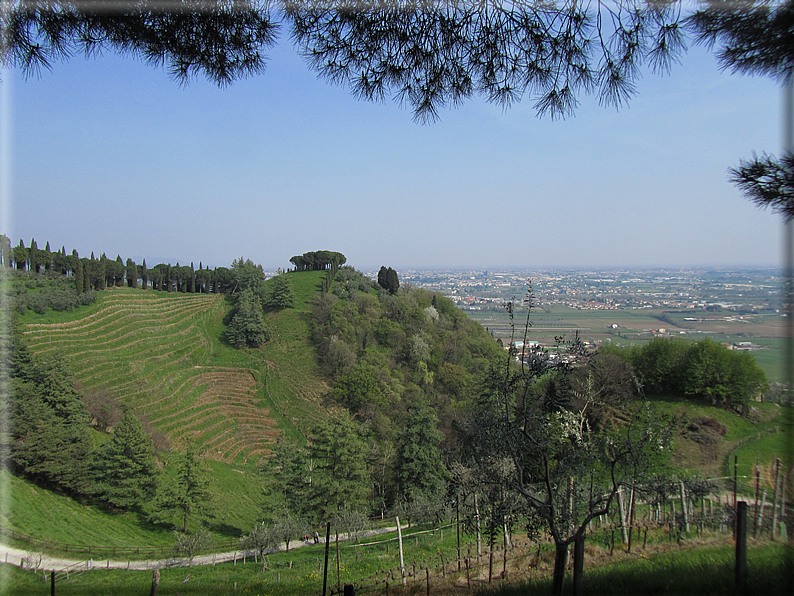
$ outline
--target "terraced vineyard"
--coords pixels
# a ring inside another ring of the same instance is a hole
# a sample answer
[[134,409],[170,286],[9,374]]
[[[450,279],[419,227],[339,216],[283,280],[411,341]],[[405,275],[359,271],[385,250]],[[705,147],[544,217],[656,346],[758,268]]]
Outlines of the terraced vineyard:
[[207,458],[227,463],[256,463],[269,453],[269,447],[279,434],[275,420],[263,405],[259,370],[251,368],[210,365],[213,342],[207,331],[208,326],[216,328],[224,313],[223,297],[218,295],[166,294],[150,291],[114,290],[103,294],[96,307],[83,316],[65,322],[27,325],[24,334],[27,343],[35,353],[59,352],[68,361],[84,393],[104,392],[131,406],[169,439],[174,448],[182,448],[188,440],[197,441]]

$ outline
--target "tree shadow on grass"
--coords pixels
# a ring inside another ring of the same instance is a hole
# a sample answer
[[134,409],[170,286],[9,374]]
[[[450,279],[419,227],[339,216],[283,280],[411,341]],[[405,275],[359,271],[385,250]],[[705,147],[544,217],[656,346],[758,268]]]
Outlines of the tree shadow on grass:
[[216,523],[210,525],[209,528],[212,532],[225,537],[232,538],[236,539],[241,537],[243,533],[240,529],[234,526],[224,523]]

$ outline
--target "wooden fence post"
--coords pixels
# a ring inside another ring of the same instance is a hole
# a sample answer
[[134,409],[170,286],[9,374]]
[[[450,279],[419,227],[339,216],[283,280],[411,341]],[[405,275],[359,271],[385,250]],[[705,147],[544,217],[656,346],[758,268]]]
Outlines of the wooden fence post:
[[736,528],[736,546],[735,569],[735,589],[740,593],[744,592],[746,586],[747,572],[747,554],[746,549],[747,527],[747,503],[743,501],[737,503]]
[[462,571],[461,570],[461,560],[460,537],[460,532],[459,509],[459,504],[456,499],[456,524],[457,546],[457,564],[458,572]]
[[402,578],[402,582],[405,587],[406,583],[405,574],[404,558],[403,545],[401,529],[399,517],[396,517],[396,521],[398,533],[398,541],[399,551],[400,565]]
[[323,572],[323,596],[326,596],[327,592],[327,586],[328,564],[329,553],[330,543],[330,525],[331,527],[330,520],[327,524],[326,542],[325,549],[325,562]]
[[[756,464],[756,481],[755,504],[755,508],[756,516],[754,516],[754,521],[758,524],[758,518],[757,516],[759,504],[760,482],[760,472]],[[757,532],[757,524],[755,529]]]
[[684,527],[686,532],[689,533],[690,531],[690,525],[688,512],[688,508],[686,500],[686,491],[685,486],[683,481],[680,482],[680,489],[682,512],[684,520]]
[[478,506],[478,500],[476,492],[474,496],[475,514],[477,533],[477,550],[478,564],[480,555],[481,557],[482,540],[479,509]]
[[[732,531],[733,529],[733,538],[736,539],[736,513],[737,509],[738,475],[738,457],[736,454],[734,457],[734,476],[733,499],[734,521]],[[727,501],[727,494],[726,499]]]
[[626,515],[624,502],[623,495],[623,488],[619,488],[617,493],[618,497],[619,513],[622,537],[624,543],[628,543],[628,538],[626,530]]
[[766,488],[762,492],[762,498],[760,506],[761,507],[757,507],[757,517],[755,529],[755,537],[759,536],[762,528],[763,522],[764,508],[765,510]]
[[341,586],[341,571],[340,552],[339,541],[338,528],[335,533],[336,541],[336,548],[337,570],[337,591],[339,591]]
[[153,572],[152,584],[151,589],[150,596],[157,596],[157,594],[160,578],[160,573],[158,569],[154,569]]
[[779,510],[778,508],[780,473],[780,468],[781,460],[777,457],[776,464],[775,479],[773,501],[773,515],[771,536],[774,541],[777,535],[778,514]]

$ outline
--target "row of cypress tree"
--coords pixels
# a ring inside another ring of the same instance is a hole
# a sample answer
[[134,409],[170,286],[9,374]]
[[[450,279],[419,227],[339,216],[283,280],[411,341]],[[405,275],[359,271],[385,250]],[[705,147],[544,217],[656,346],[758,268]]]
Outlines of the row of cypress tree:
[[90,258],[80,257],[75,249],[68,255],[65,248],[52,252],[48,241],[44,249],[39,249],[34,238],[28,248],[20,238],[18,245],[12,247],[10,239],[4,235],[0,235],[0,266],[29,272],[57,274],[73,277],[78,293],[122,286],[148,288],[169,292],[204,293],[230,293],[234,291],[235,280],[231,269],[224,267],[209,268],[200,263],[197,269],[193,263],[186,265],[162,263],[148,268],[145,258],[139,265],[129,258],[124,261],[120,255],[111,260],[103,253],[97,259],[92,251]]

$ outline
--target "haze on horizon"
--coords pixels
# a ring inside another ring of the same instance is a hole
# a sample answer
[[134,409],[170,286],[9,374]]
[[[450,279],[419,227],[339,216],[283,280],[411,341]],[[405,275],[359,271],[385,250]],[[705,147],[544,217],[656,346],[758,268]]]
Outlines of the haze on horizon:
[[565,120],[537,119],[529,97],[506,111],[477,99],[441,113],[441,121],[425,126],[413,123],[411,112],[390,99],[381,105],[354,99],[349,90],[318,79],[284,41],[272,53],[266,74],[237,82],[223,90],[200,78],[181,88],[162,70],[113,54],[94,59],[75,58],[27,80],[14,70],[2,73],[2,94],[7,123],[4,147],[11,172],[3,191],[2,231],[13,239],[90,254],[180,261],[222,267],[243,255],[271,270],[288,267],[290,256],[324,248],[345,253],[348,263],[363,271],[385,265],[400,269],[504,269],[777,266],[781,261],[782,219],[747,202],[728,181],[727,169],[755,152],[780,153],[782,92],[772,80],[721,73],[711,53],[692,47],[668,76],[645,73],[628,105],[617,111],[584,96],[575,116]]

